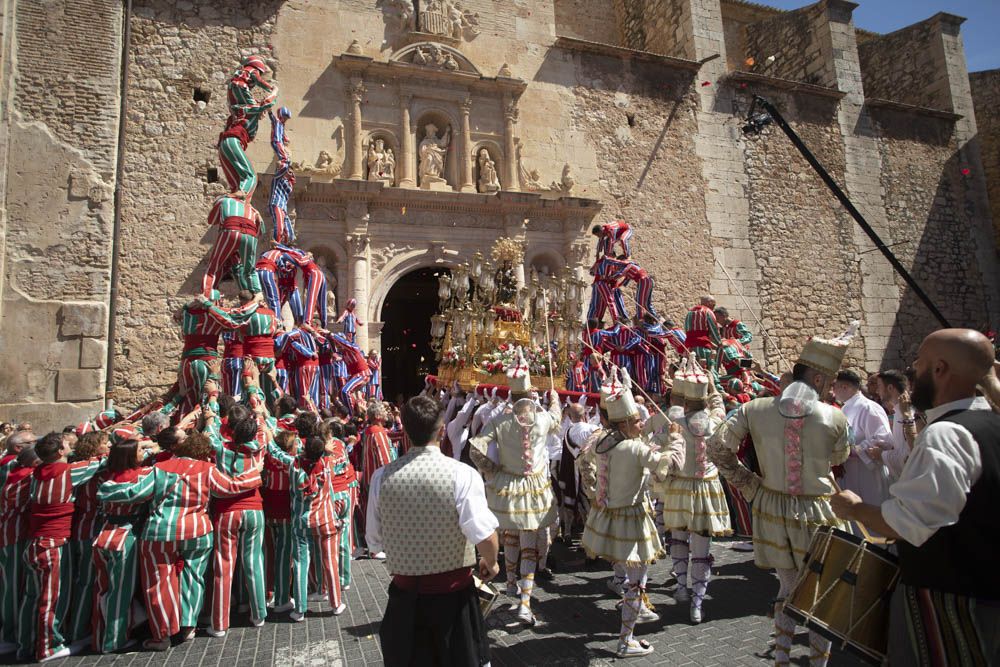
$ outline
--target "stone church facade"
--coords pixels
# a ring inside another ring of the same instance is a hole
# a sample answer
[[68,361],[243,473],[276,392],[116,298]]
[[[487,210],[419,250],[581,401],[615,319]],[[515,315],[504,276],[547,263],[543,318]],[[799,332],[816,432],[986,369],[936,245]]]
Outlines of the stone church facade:
[[[357,298],[364,346],[378,349],[387,293],[412,270],[462,263],[503,235],[523,241],[529,269],[585,275],[593,250],[589,226],[621,215],[635,226],[635,257],[656,279],[655,303],[677,320],[700,293],[711,292],[758,333],[755,352],[777,368],[813,333],[835,333],[851,319],[862,319],[862,337],[851,353],[850,365],[868,370],[907,364],[934,320],[777,127],[751,138],[740,132],[754,93],[773,102],[953,324],[978,327],[1000,320],[1000,282],[981,147],[960,34],[962,19],[945,13],[885,36],[855,29],[851,1],[825,0],[790,13],[735,0],[78,0],[10,0],[1,4],[0,237],[0,416],[58,425],[99,410],[108,398],[127,407],[163,391],[172,382],[181,344],[171,313],[197,290],[215,232],[205,224],[209,205],[223,191],[214,144],[226,118],[225,81],[241,56],[259,53],[272,65],[281,103],[292,111],[290,151],[298,165],[294,205],[301,247],[313,251],[330,278],[332,304]],[[421,176],[419,152],[428,136],[448,141],[441,182]],[[265,123],[248,153],[262,176],[256,202],[262,210],[273,164]]]

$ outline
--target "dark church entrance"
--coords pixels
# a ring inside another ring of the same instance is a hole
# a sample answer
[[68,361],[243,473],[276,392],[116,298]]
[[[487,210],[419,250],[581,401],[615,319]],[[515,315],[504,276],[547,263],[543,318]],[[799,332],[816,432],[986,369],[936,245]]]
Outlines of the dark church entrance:
[[413,396],[423,389],[425,375],[436,373],[437,363],[431,345],[430,326],[432,317],[438,310],[438,275],[447,269],[435,268],[425,268],[413,271],[400,278],[390,289],[383,305],[381,315],[384,323],[381,336],[382,346],[383,392],[385,400],[392,401]]

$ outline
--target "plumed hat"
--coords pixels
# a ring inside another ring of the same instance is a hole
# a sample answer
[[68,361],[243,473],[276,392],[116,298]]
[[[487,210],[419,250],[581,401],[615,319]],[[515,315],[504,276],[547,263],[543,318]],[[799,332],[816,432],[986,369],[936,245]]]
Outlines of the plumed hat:
[[831,377],[836,375],[841,366],[848,347],[858,330],[860,322],[855,319],[844,333],[832,339],[825,339],[813,337],[806,342],[796,362],[805,365]]

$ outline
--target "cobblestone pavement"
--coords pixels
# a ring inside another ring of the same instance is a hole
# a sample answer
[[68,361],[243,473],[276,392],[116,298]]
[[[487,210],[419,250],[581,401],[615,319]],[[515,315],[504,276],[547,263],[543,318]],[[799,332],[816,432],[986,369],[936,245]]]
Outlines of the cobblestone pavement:
[[[578,556],[556,543],[550,560],[557,572],[552,581],[539,581],[533,608],[540,622],[534,629],[507,627],[512,617],[503,606],[488,618],[494,667],[601,665],[743,665],[762,665],[770,663],[769,635],[773,623],[765,616],[770,599],[777,591],[777,578],[753,566],[751,554],[730,549],[732,542],[724,539],[713,546],[716,562],[704,607],[705,621],[697,627],[689,624],[687,604],[679,605],[669,596],[669,561],[660,561],[650,569],[649,595],[661,616],[659,622],[639,626],[639,637],[650,641],[657,650],[650,656],[619,661],[613,654],[617,638],[619,617],[614,599],[605,586],[611,570],[604,562],[568,569],[559,565]],[[326,603],[313,602],[305,623],[291,623],[285,614],[272,616],[261,629],[251,627],[245,613],[238,616],[226,638],[199,637],[163,653],[138,652],[116,655],[82,655],[50,663],[66,667],[164,665],[181,667],[287,665],[292,667],[382,665],[377,633],[385,602],[388,577],[383,564],[375,560],[355,561],[355,582],[346,594],[347,612],[336,618]],[[800,628],[793,651],[793,664],[808,665],[806,635]],[[863,664],[835,648],[830,665],[838,667]]]

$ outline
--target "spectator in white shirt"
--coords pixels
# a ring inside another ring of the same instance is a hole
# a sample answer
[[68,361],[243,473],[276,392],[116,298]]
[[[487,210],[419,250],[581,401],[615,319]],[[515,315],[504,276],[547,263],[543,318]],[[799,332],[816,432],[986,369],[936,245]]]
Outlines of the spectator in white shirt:
[[869,504],[852,491],[842,491],[832,498],[833,511],[840,517],[858,522],[897,541],[901,577],[892,598],[889,635],[889,663],[895,665],[958,664],[1000,664],[1000,578],[997,574],[995,540],[1000,524],[996,517],[996,500],[1000,495],[1000,416],[990,411],[989,403],[977,394],[977,386],[998,387],[991,343],[981,333],[968,329],[942,329],[923,340],[913,367],[916,372],[911,398],[914,407],[926,413],[928,426],[919,434],[898,481],[890,489],[891,497],[879,505]]
[[888,498],[889,475],[885,465],[872,457],[871,450],[880,443],[890,440],[891,434],[887,414],[879,404],[864,396],[861,391],[861,377],[851,370],[843,370],[838,373],[832,387],[833,393],[848,420],[853,438],[850,456],[844,464],[844,476],[841,483],[843,488],[857,492],[867,503],[878,504]]

